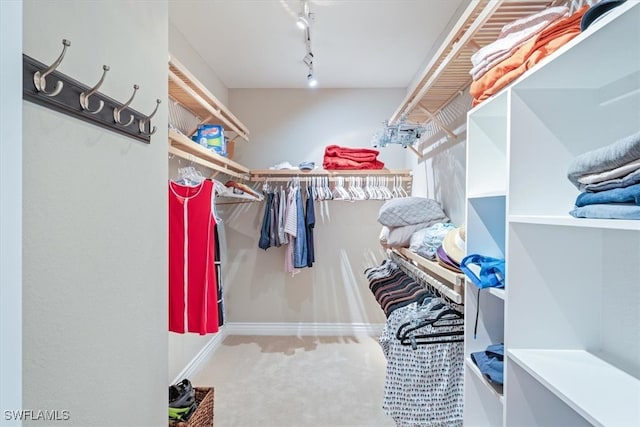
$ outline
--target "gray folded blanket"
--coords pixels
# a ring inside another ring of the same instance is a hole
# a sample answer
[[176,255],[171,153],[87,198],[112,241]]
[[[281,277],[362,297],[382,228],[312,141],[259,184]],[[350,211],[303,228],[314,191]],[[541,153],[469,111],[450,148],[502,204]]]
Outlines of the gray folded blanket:
[[636,160],[640,159],[640,130],[638,132],[623,138],[611,144],[601,148],[584,153],[576,157],[569,166],[567,176],[570,181],[580,190],[583,186],[577,181],[581,176],[604,172],[621,166]]

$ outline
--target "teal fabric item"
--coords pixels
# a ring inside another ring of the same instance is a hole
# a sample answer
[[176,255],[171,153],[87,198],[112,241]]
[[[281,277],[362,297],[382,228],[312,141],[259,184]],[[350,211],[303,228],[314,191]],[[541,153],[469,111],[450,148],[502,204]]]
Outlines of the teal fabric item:
[[[476,254],[467,255],[461,262],[460,268],[472,281],[479,289],[490,287],[504,288],[505,284],[505,260]],[[472,264],[480,267],[479,277],[468,267]]]

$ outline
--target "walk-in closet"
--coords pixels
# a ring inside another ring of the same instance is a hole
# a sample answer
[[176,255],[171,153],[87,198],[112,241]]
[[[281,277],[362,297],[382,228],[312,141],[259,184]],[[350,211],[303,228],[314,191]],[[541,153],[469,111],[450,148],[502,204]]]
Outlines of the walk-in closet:
[[455,427],[586,426],[637,427],[640,419],[640,0],[0,0],[0,426],[163,427]]

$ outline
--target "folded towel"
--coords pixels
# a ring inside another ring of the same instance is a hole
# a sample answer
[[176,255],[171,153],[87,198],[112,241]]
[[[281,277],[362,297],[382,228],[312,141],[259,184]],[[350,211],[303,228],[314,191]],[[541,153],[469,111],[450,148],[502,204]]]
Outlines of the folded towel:
[[383,169],[384,163],[378,160],[363,162],[359,162],[351,160],[338,157],[329,157],[325,156],[323,163],[323,168],[329,170],[370,170]]
[[486,72],[482,77],[471,84],[470,93],[474,98],[473,102],[474,106],[489,98],[530,69],[546,57],[550,55],[575,37],[580,34],[580,24],[582,16],[588,10],[588,6],[583,6],[572,15],[558,20],[548,26],[542,31],[529,39],[510,56],[502,61]]
[[633,204],[593,204],[580,207],[576,207],[568,213],[573,216],[579,218],[617,219],[631,219],[636,220],[640,219],[640,206]]
[[580,190],[590,192],[598,192],[612,189],[617,188],[622,188],[630,186],[635,184],[640,183],[640,168],[622,177],[608,180],[596,183],[583,185],[584,184],[580,184]]
[[627,164],[636,160],[640,159],[640,130],[613,143],[595,150],[591,150],[576,157],[569,166],[567,176],[570,181],[580,190],[580,182],[577,180],[584,175],[595,174],[611,170]]
[[375,161],[379,153],[379,151],[373,149],[359,148],[354,148],[342,147],[335,145],[330,145],[325,148],[325,157],[337,157],[350,160],[357,162],[371,162]]
[[515,21],[504,26],[498,38],[493,42],[483,47],[473,54],[471,58],[473,67],[470,72],[476,81],[484,72],[478,76],[480,70],[484,69],[485,72],[494,65],[505,58],[532,37],[540,32],[554,22],[568,15],[569,8],[565,6],[558,6],[545,9],[537,13]]
[[636,205],[640,205],[640,184],[636,184],[625,188],[618,188],[594,193],[592,192],[584,192],[579,194],[574,205],[578,207],[589,205],[596,204],[627,203],[635,203]]

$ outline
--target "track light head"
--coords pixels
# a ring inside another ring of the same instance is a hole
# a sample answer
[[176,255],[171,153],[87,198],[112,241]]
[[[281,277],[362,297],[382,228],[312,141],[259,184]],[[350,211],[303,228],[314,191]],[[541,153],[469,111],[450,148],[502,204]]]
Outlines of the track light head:
[[314,56],[312,52],[308,52],[303,59],[304,64],[308,67],[311,67],[313,64],[313,60]]
[[307,76],[308,83],[309,87],[313,87],[317,86],[318,82],[317,81],[313,75],[313,72],[310,72]]
[[306,15],[301,13],[298,15],[298,19],[296,23],[296,25],[302,30],[306,30],[309,26],[309,20],[308,15]]

